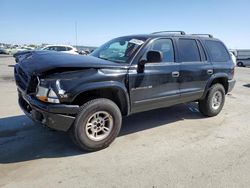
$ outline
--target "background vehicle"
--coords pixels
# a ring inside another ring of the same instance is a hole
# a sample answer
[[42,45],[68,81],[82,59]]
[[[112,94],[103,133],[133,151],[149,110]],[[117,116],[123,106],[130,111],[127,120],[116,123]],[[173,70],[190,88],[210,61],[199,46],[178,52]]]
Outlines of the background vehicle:
[[68,131],[77,145],[86,150],[99,150],[109,146],[119,133],[122,122],[122,116],[127,116],[131,114],[193,101],[198,101],[199,109],[202,114],[210,117],[215,116],[222,110],[225,100],[225,94],[231,91],[235,85],[234,74],[234,65],[227,49],[221,41],[209,35],[204,36],[198,35],[187,35],[181,30],[178,35],[166,31],[143,35],[134,35],[116,38],[103,45],[88,56],[76,56],[45,51],[35,53],[15,66],[15,78],[18,89],[19,104],[25,113],[34,120],[56,130]]
[[60,52],[72,54],[79,54],[77,49],[75,47],[68,45],[49,45],[41,49],[43,50],[47,50]]
[[5,48],[0,47],[0,54],[6,54],[5,50],[3,49]]
[[233,54],[235,53],[229,52],[233,62],[235,65],[236,67],[237,63],[236,56]]
[[243,67],[246,66],[250,66],[250,50],[237,50],[237,66]]
[[[44,51],[42,50],[55,51],[65,53],[73,54],[77,55],[79,54],[76,48],[73,47],[69,45],[48,45],[42,48],[39,48],[35,49],[35,51]],[[26,51],[20,51],[16,52],[13,56],[15,59],[16,63],[20,62],[22,60],[33,53],[31,52],[34,52],[34,50],[25,50]]]

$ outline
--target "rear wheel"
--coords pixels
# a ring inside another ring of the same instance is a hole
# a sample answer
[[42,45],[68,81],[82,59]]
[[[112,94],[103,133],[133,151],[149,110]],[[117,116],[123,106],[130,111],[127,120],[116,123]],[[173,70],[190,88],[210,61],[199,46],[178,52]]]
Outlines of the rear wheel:
[[112,100],[106,99],[100,98],[102,99],[95,99],[88,102],[82,106],[80,111],[77,116],[75,122],[70,131],[73,141],[82,149],[90,151],[94,151],[98,150],[103,149],[109,146],[118,135],[121,127],[122,119],[121,113],[119,108]]
[[239,67],[244,67],[244,64],[242,62],[238,62],[237,65]]
[[225,90],[223,86],[224,85],[218,84],[214,84],[210,89],[205,99],[199,101],[199,110],[203,115],[208,116],[210,117],[215,116],[220,113],[224,105],[225,99]]

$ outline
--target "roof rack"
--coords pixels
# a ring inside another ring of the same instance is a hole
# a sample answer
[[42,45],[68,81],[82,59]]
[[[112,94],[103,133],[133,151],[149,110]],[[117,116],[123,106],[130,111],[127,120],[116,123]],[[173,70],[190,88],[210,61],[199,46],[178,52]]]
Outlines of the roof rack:
[[167,33],[181,33],[179,34],[183,35],[187,34],[183,31],[161,31],[157,32],[154,32],[150,34],[154,34]]
[[204,36],[208,36],[209,38],[213,38],[213,35],[209,34],[191,34],[191,35]]

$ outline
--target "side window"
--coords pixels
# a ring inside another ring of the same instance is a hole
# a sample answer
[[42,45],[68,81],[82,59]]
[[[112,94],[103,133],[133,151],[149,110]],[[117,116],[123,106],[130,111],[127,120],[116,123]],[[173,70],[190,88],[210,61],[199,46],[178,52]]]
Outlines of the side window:
[[229,54],[227,50],[223,44],[221,42],[217,41],[206,40],[206,42],[205,42],[208,49],[210,56],[211,54],[212,61],[223,62],[228,61],[230,58]]
[[66,51],[66,48],[62,46],[57,46],[57,50],[55,51]]
[[198,43],[199,48],[201,57],[203,61],[207,61],[207,59],[206,54],[202,45],[200,41],[197,41]]
[[183,62],[197,62],[201,61],[201,60],[198,47],[196,41],[197,40],[191,39],[179,39],[179,51],[180,61]]
[[54,50],[52,46],[45,48],[45,50]]
[[143,59],[146,59],[146,55],[148,51],[152,50],[156,51],[160,51],[162,54],[162,62],[173,62],[175,61],[174,54],[173,44],[171,39],[159,39],[155,40],[153,43],[152,42],[149,46],[146,52],[143,57]]
[[72,48],[70,47],[66,47],[67,52],[68,51],[72,50]]

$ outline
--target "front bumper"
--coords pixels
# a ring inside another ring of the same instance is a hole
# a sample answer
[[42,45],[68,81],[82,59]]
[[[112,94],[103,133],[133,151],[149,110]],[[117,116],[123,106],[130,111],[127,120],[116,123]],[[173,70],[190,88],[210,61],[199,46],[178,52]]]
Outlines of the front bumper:
[[236,81],[235,79],[231,79],[233,80],[228,80],[228,92],[231,92],[233,89],[235,85]]
[[78,105],[53,104],[49,104],[38,101],[37,99],[31,96],[23,94],[19,91],[19,105],[26,115],[32,119],[33,120],[53,129],[63,131],[68,131],[75,119],[76,114],[78,113],[79,107]]

